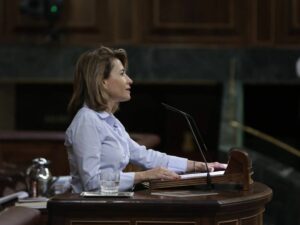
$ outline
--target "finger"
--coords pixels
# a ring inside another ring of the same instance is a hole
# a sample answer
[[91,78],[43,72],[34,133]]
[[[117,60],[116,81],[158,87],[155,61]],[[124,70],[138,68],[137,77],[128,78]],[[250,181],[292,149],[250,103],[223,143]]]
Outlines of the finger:
[[213,172],[215,168],[211,166],[208,166],[208,168],[209,172]]
[[227,164],[223,164],[218,162],[212,162],[214,163],[209,163],[209,166],[213,167],[215,170],[222,170],[227,168]]
[[172,172],[172,178],[175,179],[180,179],[180,175],[176,174],[178,173]]
[[226,169],[228,165],[223,163],[222,162],[221,167],[224,169]]
[[227,164],[219,163],[217,163],[215,167],[217,169],[226,169],[227,168]]
[[166,175],[165,173],[166,179],[178,179],[181,177],[179,175],[172,171],[167,171]]

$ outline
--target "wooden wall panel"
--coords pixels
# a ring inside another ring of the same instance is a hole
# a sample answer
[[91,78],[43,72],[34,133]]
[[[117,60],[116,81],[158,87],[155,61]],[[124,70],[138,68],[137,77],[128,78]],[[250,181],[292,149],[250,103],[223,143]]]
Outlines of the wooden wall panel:
[[[61,19],[54,25],[56,30],[60,30],[60,37],[67,43],[83,43],[107,41],[111,40],[112,30],[109,25],[112,21],[110,12],[112,5],[109,0],[65,0]],[[51,31],[49,27],[49,23],[44,19],[39,19],[31,17],[27,15],[22,15],[19,9],[19,0],[6,0],[6,10],[10,16],[7,17],[7,28],[6,32],[8,37],[12,40],[17,41],[31,41],[29,40],[39,41],[44,40]]]
[[274,44],[275,39],[276,21],[275,13],[276,5],[276,0],[263,0],[265,1],[257,0],[253,0],[252,3],[252,10],[251,14],[252,16],[252,20],[248,22],[252,23],[251,24],[251,30],[252,38],[251,42],[254,44],[263,45],[270,45]]
[[110,41],[111,36],[111,30],[109,25],[107,25],[111,22],[110,11],[110,7],[109,0],[66,0],[64,26],[66,30],[66,39],[70,42],[80,43],[85,42],[96,42],[94,43]]
[[113,41],[118,44],[123,42],[127,43],[131,43],[133,39],[133,33],[134,33],[132,25],[133,23],[133,17],[134,13],[133,12],[134,8],[133,1],[131,0],[110,0],[113,8],[111,17],[114,19],[113,32]]
[[[300,44],[300,0],[189,0],[64,0],[64,8],[62,12],[62,17],[55,25],[54,31],[60,30],[60,39],[62,44],[73,44],[92,45],[107,44],[111,45],[130,44],[181,44],[225,46],[279,46]],[[35,19],[21,14],[19,8],[20,0],[1,0],[0,5],[0,41],[32,43],[39,43],[51,40],[50,31],[47,21],[40,19]]]
[[300,0],[278,0],[277,15],[277,24],[278,28],[276,33],[277,43],[281,45],[282,44],[300,44]]
[[195,43],[234,43],[239,44],[244,43],[247,38],[247,26],[246,22],[247,10],[246,11],[247,3],[237,0],[212,0],[208,1],[204,0],[145,0],[143,1],[135,0],[138,12],[135,16],[139,18],[136,29],[140,31],[136,33],[139,35],[138,39],[142,42],[188,43],[190,42]]
[[37,19],[25,16],[21,14],[19,5],[20,1],[18,0],[5,0],[6,21],[5,32],[5,38],[13,42],[20,40],[24,41],[28,41],[30,40],[35,41],[42,36],[44,36],[45,31],[44,31],[47,27],[47,23],[41,19]]

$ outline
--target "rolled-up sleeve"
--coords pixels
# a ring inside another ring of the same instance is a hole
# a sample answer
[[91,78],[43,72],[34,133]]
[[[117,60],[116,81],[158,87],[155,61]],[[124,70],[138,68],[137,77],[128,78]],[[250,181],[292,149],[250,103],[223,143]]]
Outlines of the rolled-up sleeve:
[[173,171],[177,173],[179,173],[186,172],[187,168],[187,159],[185,158],[174,156],[169,155],[168,157],[169,157],[168,169]]
[[120,177],[120,182],[119,191],[124,191],[129,190],[133,187],[134,183],[134,179],[135,173],[133,172],[121,172]]
[[161,166],[173,171],[177,173],[181,173],[186,171],[187,167],[187,159],[185,158],[169,155],[166,154],[152,149],[146,149],[146,147],[138,144],[134,140],[130,139],[129,141],[131,162],[138,165],[145,167],[147,169],[149,169]]

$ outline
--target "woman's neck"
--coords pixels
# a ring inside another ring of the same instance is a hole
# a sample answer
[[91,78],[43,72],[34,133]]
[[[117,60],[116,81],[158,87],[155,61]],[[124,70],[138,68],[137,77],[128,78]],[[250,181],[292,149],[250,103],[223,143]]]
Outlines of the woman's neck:
[[106,105],[108,106],[106,110],[105,111],[111,114],[113,114],[113,113],[118,106],[118,103],[112,102],[110,102]]

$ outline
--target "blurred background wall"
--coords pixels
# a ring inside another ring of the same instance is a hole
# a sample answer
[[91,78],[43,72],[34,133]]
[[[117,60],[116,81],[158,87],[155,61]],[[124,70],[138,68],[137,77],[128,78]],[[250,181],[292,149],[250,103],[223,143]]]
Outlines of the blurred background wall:
[[[291,207],[300,203],[299,189],[300,107],[300,75],[295,68],[300,56],[300,0],[92,0],[0,0],[0,131],[64,131],[69,123],[66,108],[72,89],[72,79],[75,62],[82,52],[103,45],[115,48],[125,48],[129,57],[129,74],[134,80],[132,102],[121,104],[121,110],[116,114],[124,123],[130,132],[146,132],[158,134],[162,140],[159,148],[166,152],[198,159],[199,154],[192,141],[190,133],[183,119],[161,108],[160,103],[166,102],[190,113],[194,116],[207,143],[211,159],[221,159],[232,146],[240,146],[247,149],[252,157],[256,180],[266,183],[274,189],[274,197],[266,212],[266,224],[299,224],[300,219],[296,207]],[[282,141],[297,149],[294,151],[279,146],[277,140]],[[250,132],[244,127],[256,128],[259,132]],[[259,131],[271,136],[268,140]]]

